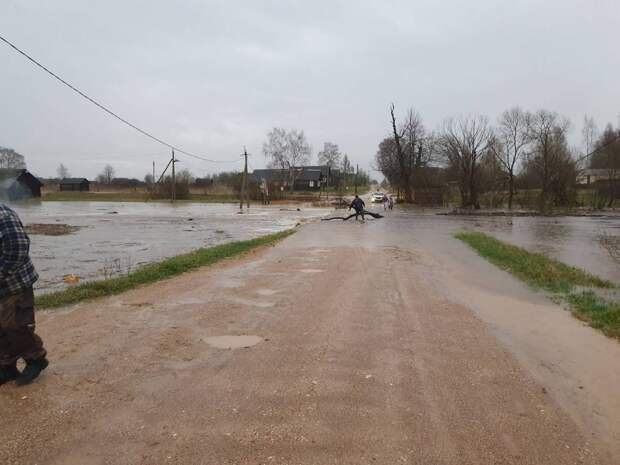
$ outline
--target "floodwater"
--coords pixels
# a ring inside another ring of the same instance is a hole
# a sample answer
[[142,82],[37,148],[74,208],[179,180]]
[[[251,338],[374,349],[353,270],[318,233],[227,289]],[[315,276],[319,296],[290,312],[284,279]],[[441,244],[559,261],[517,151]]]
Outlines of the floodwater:
[[[76,233],[62,236],[31,235],[31,254],[40,276],[36,291],[47,292],[67,287],[63,277],[70,274],[77,275],[82,282],[125,274],[139,266],[196,249],[232,241],[248,239],[290,228],[301,221],[315,219],[328,215],[332,209],[306,206],[281,206],[252,206],[249,214],[238,215],[238,206],[231,204],[188,204],[80,202],[45,202],[34,204],[12,206],[17,210],[25,224],[40,223],[57,223],[81,227]],[[500,239],[547,255],[620,284],[620,263],[614,261],[600,241],[602,234],[620,241],[620,216],[589,217],[489,217],[436,215],[441,210],[397,208],[380,220],[367,220],[367,241],[381,242],[381,238],[374,236],[372,221],[391,223],[383,233],[398,236],[401,241],[423,241],[438,253],[449,254],[452,247],[463,247],[450,238],[453,233],[461,229],[475,229],[489,233]],[[322,271],[309,268],[303,272],[316,273]],[[371,209],[382,212],[382,208],[372,205]]]
[[611,237],[616,243],[620,245],[620,215],[611,214],[606,216],[596,217],[501,217],[451,216],[437,215],[438,210],[408,210],[393,215],[392,221],[402,222],[402,227],[410,230],[413,238],[418,238],[429,243],[436,243],[439,248],[447,243],[441,239],[459,230],[466,229],[477,230],[488,233],[499,239],[527,249],[534,252],[540,252],[566,263],[586,270],[620,285],[620,263],[614,260],[602,243],[601,236]]
[[163,203],[54,202],[37,203],[12,205],[20,216],[24,224],[41,223],[45,224],[56,223],[80,227],[76,233],[60,236],[31,235],[31,256],[41,278],[35,288],[39,292],[47,292],[67,287],[63,277],[67,275],[77,275],[82,282],[125,274],[142,265],[203,247],[208,247],[227,242],[248,239],[288,229],[303,221],[315,219],[327,214],[332,210],[325,208],[315,208],[303,205],[251,206],[249,214],[238,214],[238,204],[209,204],[185,203],[174,205]]

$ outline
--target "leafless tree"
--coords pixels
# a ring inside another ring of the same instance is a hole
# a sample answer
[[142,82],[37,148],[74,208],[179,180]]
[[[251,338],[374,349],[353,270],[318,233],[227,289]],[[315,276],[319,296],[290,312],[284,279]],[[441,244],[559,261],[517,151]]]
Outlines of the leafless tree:
[[514,107],[504,112],[499,119],[497,131],[497,138],[494,144],[491,145],[493,153],[501,168],[506,174],[508,181],[508,208],[512,209],[513,201],[515,190],[515,178],[517,169],[519,164],[525,156],[532,141],[531,124],[532,115],[518,107]]
[[340,166],[341,158],[341,154],[338,145],[330,142],[325,142],[323,150],[318,153],[318,161],[320,165],[325,165],[329,166],[333,168]]
[[24,156],[9,148],[0,147],[0,168],[17,169],[25,169],[26,167]]
[[437,142],[437,149],[449,167],[457,176],[462,206],[480,208],[479,198],[481,177],[480,168],[480,161],[489,154],[494,139],[492,130],[489,125],[487,117],[483,116],[468,116],[455,119],[451,118],[445,121]]
[[115,176],[115,170],[111,165],[107,164],[104,168],[102,172],[102,173],[97,176],[97,181],[103,184],[111,184]]
[[594,148],[594,145],[597,138],[598,132],[596,124],[593,118],[588,116],[589,115],[584,115],[584,119],[582,131],[582,141],[585,152],[584,155],[590,154]]
[[615,130],[611,124],[608,124],[603,132],[598,139],[594,142],[593,149],[598,149],[597,153],[593,154],[590,161],[590,167],[596,169],[602,169],[606,170],[607,178],[607,187],[606,191],[607,201],[607,206],[612,207],[615,198],[618,192],[617,185],[620,172],[620,139],[618,139],[620,132]]
[[68,169],[65,165],[61,163],[58,167],[57,170],[57,175],[59,180],[61,180],[70,177],[70,174]]
[[572,170],[576,170],[566,140],[566,134],[570,126],[570,122],[556,113],[545,110],[540,110],[531,116],[531,133],[533,144],[528,161],[530,167],[537,175],[541,187],[540,208],[546,208],[551,200],[558,204],[566,201],[564,192],[569,188],[570,178],[571,161],[573,163]]
[[281,128],[275,128],[267,134],[268,140],[263,145],[263,153],[270,165],[288,171],[289,175],[289,189],[293,190],[296,177],[297,177],[297,168],[308,162],[311,154],[311,147],[307,141],[303,130],[299,131],[294,129],[287,131]]
[[404,190],[405,198],[405,202],[409,203],[413,202],[412,190],[410,180],[411,174],[409,165],[406,159],[405,151],[403,149],[403,130],[397,127],[394,104],[390,104],[390,111],[392,130],[394,141],[394,154],[399,174],[399,180],[398,185]]

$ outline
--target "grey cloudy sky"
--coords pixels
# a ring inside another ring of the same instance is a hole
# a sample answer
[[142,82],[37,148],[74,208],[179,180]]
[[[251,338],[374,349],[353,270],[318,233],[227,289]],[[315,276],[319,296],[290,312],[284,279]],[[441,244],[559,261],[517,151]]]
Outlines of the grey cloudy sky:
[[[325,141],[334,141],[360,166],[369,167],[380,139],[389,132],[388,105],[393,101],[402,115],[410,105],[418,109],[430,129],[438,125],[444,117],[466,113],[486,113],[492,120],[506,108],[517,104],[533,110],[543,107],[562,113],[573,121],[573,143],[578,143],[584,113],[594,116],[600,128],[608,122],[617,123],[620,110],[620,2],[616,0],[525,0],[285,1],[212,1],[110,0],[98,2],[79,0],[1,0],[0,5],[0,33],[88,93],[138,125],[187,150],[219,160],[236,159],[247,144],[253,168],[265,165],[261,150],[266,133],[273,126],[304,129],[316,153]],[[55,81],[0,42],[0,144],[25,154],[30,169],[40,176],[53,176],[62,161],[73,175],[94,177],[109,161],[120,176],[143,177],[150,169],[153,158],[161,168],[168,158],[167,150],[114,120]],[[183,164],[199,175],[241,165],[216,165],[182,157]]]

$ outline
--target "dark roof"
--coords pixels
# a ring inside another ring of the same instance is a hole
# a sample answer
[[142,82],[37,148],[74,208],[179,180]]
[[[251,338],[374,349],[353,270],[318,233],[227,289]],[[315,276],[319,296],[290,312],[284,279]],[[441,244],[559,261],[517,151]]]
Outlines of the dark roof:
[[[296,173],[295,178],[298,180],[308,181],[313,180],[318,181],[321,177],[321,175],[326,176],[329,174],[330,167],[326,165],[322,166],[304,166],[295,168]],[[263,179],[267,181],[278,180],[288,180],[289,169],[254,169],[250,179],[253,181],[257,182]]]
[[83,178],[64,178],[59,182],[62,184],[80,184],[84,182],[91,182],[87,180],[89,179]]
[[320,169],[305,169],[305,168],[298,174],[296,179],[302,181],[318,181],[322,178],[322,173]]

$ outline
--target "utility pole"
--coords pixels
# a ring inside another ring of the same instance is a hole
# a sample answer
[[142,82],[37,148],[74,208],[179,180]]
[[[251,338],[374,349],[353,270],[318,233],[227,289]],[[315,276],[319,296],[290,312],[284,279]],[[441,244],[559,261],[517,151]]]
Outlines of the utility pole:
[[247,180],[248,173],[247,170],[247,161],[248,155],[246,149],[244,145],[244,154],[242,155],[244,158],[244,169],[242,181],[240,200],[240,212],[243,208],[244,197],[248,211],[250,207]]
[[358,180],[359,170],[359,166],[360,165],[356,164],[355,182],[355,194],[358,194]]
[[176,176],[175,165],[176,163],[174,149],[172,149],[172,190],[171,195],[172,199],[172,203],[175,203],[176,199]]

